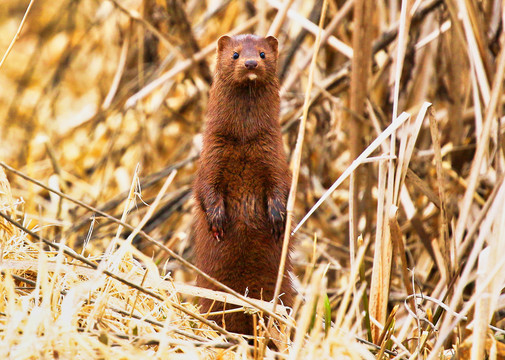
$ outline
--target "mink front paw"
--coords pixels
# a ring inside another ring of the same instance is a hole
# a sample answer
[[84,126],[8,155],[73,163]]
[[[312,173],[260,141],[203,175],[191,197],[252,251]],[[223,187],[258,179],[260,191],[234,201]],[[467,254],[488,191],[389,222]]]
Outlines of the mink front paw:
[[281,240],[283,236],[285,231],[286,217],[286,208],[283,202],[276,198],[269,198],[268,201],[268,214],[272,227],[272,234],[275,240]]
[[225,217],[224,204],[220,204],[209,208],[207,212],[207,218],[210,230],[215,239],[219,241],[223,239],[224,233],[223,226],[224,228]]

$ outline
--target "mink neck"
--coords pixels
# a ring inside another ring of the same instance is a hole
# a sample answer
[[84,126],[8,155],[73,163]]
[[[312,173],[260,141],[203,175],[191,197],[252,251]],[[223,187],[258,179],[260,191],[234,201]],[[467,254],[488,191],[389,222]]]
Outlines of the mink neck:
[[211,89],[209,101],[207,130],[214,135],[226,137],[234,141],[247,142],[259,136],[266,136],[273,135],[281,129],[278,121],[280,100],[279,95],[279,85],[277,80],[267,83],[263,83],[257,84],[253,82],[249,84],[240,84],[223,81],[217,78]]

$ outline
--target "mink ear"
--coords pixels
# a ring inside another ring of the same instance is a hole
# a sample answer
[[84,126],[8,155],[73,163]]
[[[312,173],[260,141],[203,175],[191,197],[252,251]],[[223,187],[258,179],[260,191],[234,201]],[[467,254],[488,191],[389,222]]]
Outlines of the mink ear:
[[231,41],[231,37],[227,36],[228,35],[224,35],[220,37],[218,41],[218,51],[222,51]]
[[266,40],[269,45],[273,51],[274,52],[277,54],[278,48],[278,40],[273,36],[270,36],[266,37]]

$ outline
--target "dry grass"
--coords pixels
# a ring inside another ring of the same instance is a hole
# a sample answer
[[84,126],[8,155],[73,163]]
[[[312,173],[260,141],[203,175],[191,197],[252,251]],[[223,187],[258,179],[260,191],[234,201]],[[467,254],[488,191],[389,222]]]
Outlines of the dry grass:
[[[504,137],[505,11],[502,0],[384,1],[359,0],[329,1],[321,32],[318,26],[323,1],[275,0],[204,2],[171,0],[26,2],[3,0],[0,15],[0,227],[0,354],[6,358],[274,358],[274,352],[261,344],[265,334],[277,341],[279,358],[386,359],[505,359],[505,230]],[[296,230],[293,260],[301,296],[292,312],[279,305],[253,300],[223,288],[221,293],[192,286],[197,270],[191,264],[191,182],[196,168],[216,40],[223,33],[274,33],[280,39],[280,73],[283,85],[281,119],[285,132],[286,149],[298,178],[291,201]],[[254,313],[270,313],[275,320],[275,329],[260,321],[254,345],[206,320],[195,304],[199,295],[244,306]]]

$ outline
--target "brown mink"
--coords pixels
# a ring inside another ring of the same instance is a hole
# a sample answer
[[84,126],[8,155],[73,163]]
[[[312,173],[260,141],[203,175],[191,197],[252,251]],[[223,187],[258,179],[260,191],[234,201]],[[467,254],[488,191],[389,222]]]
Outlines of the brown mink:
[[[265,38],[252,35],[241,35],[233,37],[222,36],[218,41],[216,70],[209,98],[206,127],[203,138],[203,146],[194,188],[195,200],[194,249],[197,266],[206,273],[238,292],[247,296],[268,301],[272,300],[280,261],[286,214],[286,205],[291,179],[289,168],[283,147],[279,119],[280,104],[279,83],[276,73],[278,50],[278,40],[271,36]],[[209,317],[230,331],[250,335],[254,333],[252,317],[241,312],[224,315],[218,315]],[[288,272],[292,266],[288,256],[281,291],[280,301],[287,306],[292,306],[295,295]],[[202,313],[207,312],[213,301],[202,297],[200,301]],[[197,285],[211,289],[221,290],[198,276]],[[211,311],[222,311],[225,304],[215,303]],[[226,304],[226,309],[234,308]]]

